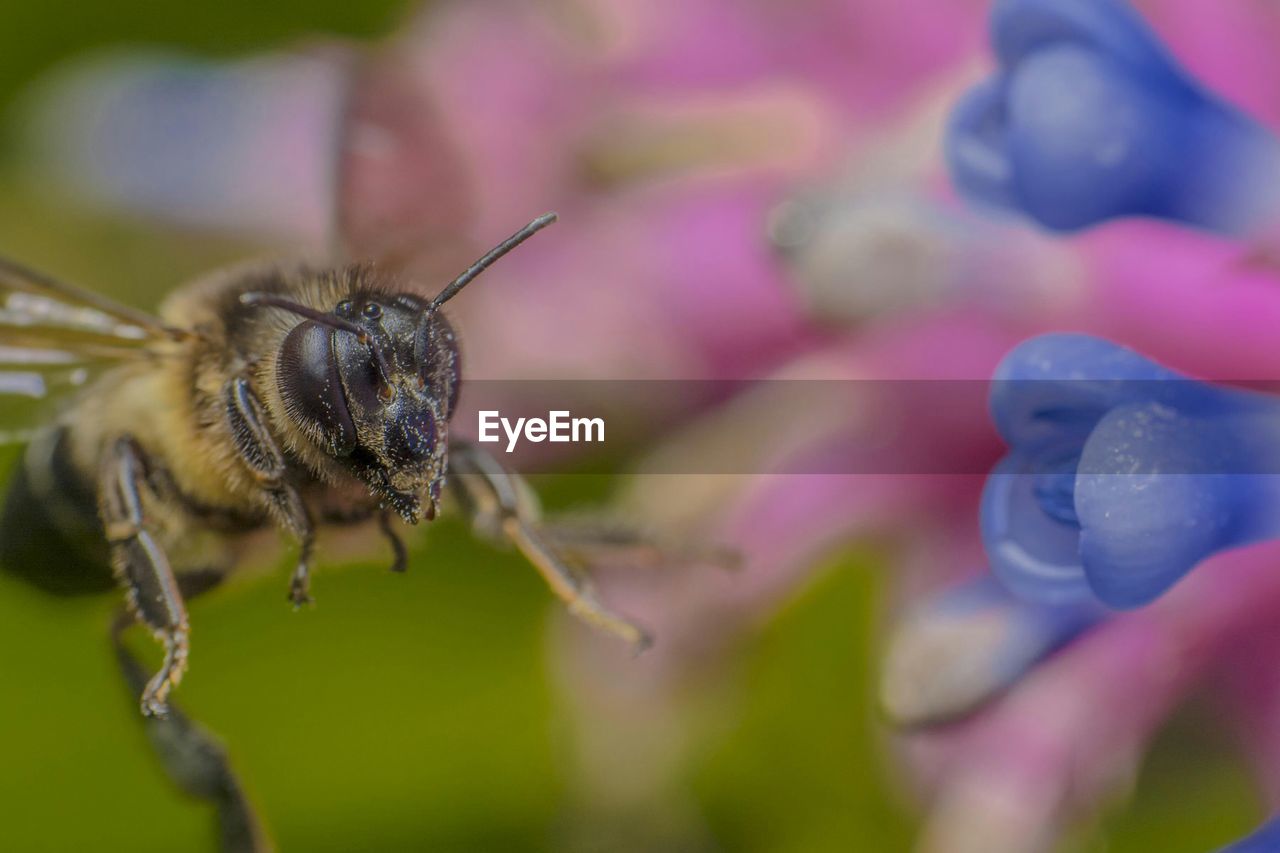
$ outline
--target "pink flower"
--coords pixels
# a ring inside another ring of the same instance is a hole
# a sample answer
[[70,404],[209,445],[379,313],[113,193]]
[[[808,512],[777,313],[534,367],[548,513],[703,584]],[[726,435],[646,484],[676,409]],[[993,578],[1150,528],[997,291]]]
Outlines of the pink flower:
[[[556,208],[564,221],[505,260],[457,304],[470,378],[827,379],[847,391],[800,413],[780,408],[768,382],[709,410],[706,398],[630,413],[637,422],[669,424],[701,408],[703,415],[663,441],[649,464],[674,467],[739,444],[747,461],[735,474],[638,478],[626,499],[637,515],[741,548],[746,564],[735,574],[704,567],[661,574],[607,573],[605,595],[655,628],[660,644],[617,676],[623,661],[603,644],[571,642],[556,659],[578,710],[606,708],[617,729],[581,728],[585,788],[620,801],[660,798],[679,771],[688,721],[677,701],[682,689],[802,588],[832,549],[870,534],[897,545],[904,607],[981,568],[975,540],[977,488],[1000,450],[978,389],[1007,349],[1027,335],[1063,328],[1104,334],[1182,370],[1213,379],[1268,377],[1279,364],[1280,293],[1269,253],[1160,225],[1120,223],[1059,245],[1009,224],[978,221],[938,187],[936,92],[957,86],[981,42],[983,3],[690,0],[612,0],[590,4],[451,3],[430,5],[356,71],[339,59],[291,94],[231,85],[255,115],[213,153],[179,133],[165,139],[191,167],[171,179],[177,201],[122,186],[103,193],[109,204],[166,215],[189,206],[198,221],[243,229],[265,210],[281,232],[315,245],[331,227],[352,255],[383,257],[428,282],[442,279],[532,215]],[[1148,611],[1110,620],[1012,682],[993,679],[965,707],[991,703],[957,727],[911,735],[902,752],[932,796],[930,842],[953,850],[973,827],[1001,826],[1012,841],[1044,843],[1124,777],[1159,724],[1204,674],[1271,636],[1263,618],[1278,592],[1262,551],[1233,555]],[[1273,10],[1245,3],[1207,13],[1192,0],[1152,3],[1152,20],[1194,73],[1267,120],[1277,116]],[[1237,690],[1253,739],[1272,749],[1262,733],[1276,706],[1270,684]],[[999,643],[959,645],[933,662],[937,672],[981,661]],[[94,90],[79,77],[47,100],[54,115]],[[956,710],[956,694],[941,691],[916,703],[942,717]],[[609,770],[640,756],[650,768],[621,782]],[[913,379],[938,382],[946,397],[904,391]],[[104,138],[91,128],[82,135],[91,150]],[[162,63],[147,74],[165,80],[174,68]],[[167,116],[171,101],[141,101]]]

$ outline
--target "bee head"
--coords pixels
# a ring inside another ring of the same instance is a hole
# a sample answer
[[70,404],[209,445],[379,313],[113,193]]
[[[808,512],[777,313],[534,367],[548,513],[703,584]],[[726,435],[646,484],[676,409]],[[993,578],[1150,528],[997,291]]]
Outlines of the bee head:
[[436,515],[447,468],[447,424],[456,406],[460,382],[459,355],[455,333],[439,308],[498,258],[556,219],[553,213],[537,219],[484,256],[429,301],[413,295],[358,291],[323,313],[268,293],[244,293],[241,302],[282,308],[304,318],[284,338],[276,364],[276,378],[287,417],[312,441],[366,484],[375,497],[410,523]]
[[304,319],[285,336],[277,363],[277,380],[287,416],[328,454],[365,482],[378,499],[411,522],[434,515],[446,469],[447,423],[457,401],[459,378],[457,341],[447,320],[434,306],[413,296],[369,293],[356,293],[336,304],[329,316]]

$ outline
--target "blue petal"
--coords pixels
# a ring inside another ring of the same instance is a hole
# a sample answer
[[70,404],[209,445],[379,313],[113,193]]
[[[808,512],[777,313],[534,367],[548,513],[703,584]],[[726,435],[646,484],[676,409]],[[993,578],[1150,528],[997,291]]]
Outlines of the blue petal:
[[1195,566],[1219,551],[1280,535],[1280,400],[1218,388],[1218,409],[1193,413],[1161,403],[1138,404],[1114,409],[1099,423],[1083,450],[1076,480],[1075,504],[1081,527],[1081,562],[1094,592],[1107,605],[1120,608],[1140,606],[1158,597]]
[[1110,0],[997,0],[993,7],[990,22],[993,47],[1001,63],[1011,66],[1031,53],[1045,47],[1066,44],[1083,45],[1126,64],[1136,73],[1158,79],[1176,79],[1180,73],[1177,65],[1138,14],[1127,4]]
[[965,95],[953,113],[946,139],[947,162],[955,183],[971,200],[1023,214],[1054,230],[1074,230],[1119,216],[1158,216],[1231,234],[1259,227],[1280,213],[1274,188],[1280,184],[1280,142],[1243,114],[1198,86],[1173,60],[1133,10],[1117,0],[1008,0],[997,4],[992,20],[992,38],[1002,65],[998,73]]
[[1130,75],[1109,58],[1090,49],[1066,44],[1043,49],[1023,60],[1011,74],[1008,94],[1007,143],[1021,208],[1052,230],[1073,230],[1116,216],[1141,214],[1158,216],[1167,214],[1174,208],[1182,171],[1194,162],[1185,104],[1168,98],[1167,92]]
[[946,137],[945,156],[952,179],[966,196],[996,208],[1017,211],[1019,204],[1013,181],[1013,166],[1008,152],[1005,108],[1007,84],[1003,76],[996,76],[969,89],[952,113]]
[[1049,334],[1030,339],[1012,350],[996,368],[990,393],[989,407],[997,428],[1007,443],[1029,453],[1073,443],[1079,449],[1096,424],[1112,407],[1144,398],[1153,393],[1174,393],[1175,387],[1166,389],[1153,383],[1175,379],[1185,393],[1200,393],[1193,383],[1126,348],[1100,338],[1079,334]]
[[987,479],[981,501],[980,518],[984,546],[993,574],[1015,594],[1025,599],[1060,604],[1090,599],[1092,591],[1080,560],[1080,527],[1043,512],[1035,492],[1036,480],[1033,459],[1027,455],[1013,453],[1001,462]]
[[1234,465],[1222,457],[1222,436],[1213,421],[1190,418],[1159,402],[1127,405],[1109,412],[1090,436],[1082,454],[1076,482],[1075,503],[1081,527],[1080,562],[1096,595],[1110,607],[1129,608],[1149,603],[1217,549],[1232,544],[1241,474],[1227,473]]

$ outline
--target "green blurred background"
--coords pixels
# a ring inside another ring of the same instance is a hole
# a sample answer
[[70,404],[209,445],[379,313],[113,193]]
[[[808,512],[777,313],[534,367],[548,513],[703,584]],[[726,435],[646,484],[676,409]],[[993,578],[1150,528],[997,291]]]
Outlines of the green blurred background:
[[[193,666],[177,698],[190,714],[220,734],[284,850],[563,850],[582,837],[580,798],[572,795],[571,724],[553,684],[546,622],[558,616],[543,585],[519,558],[473,541],[462,523],[446,519],[417,534],[410,573],[391,577],[380,545],[353,566],[321,568],[314,584],[319,606],[295,615],[284,601],[286,565],[271,577],[232,584],[192,604]],[[685,779],[715,850],[804,852],[908,849],[915,825],[911,807],[898,790],[873,708],[877,614],[886,555],[860,548],[838,558],[758,636],[750,638],[696,699],[705,735],[694,748]],[[149,750],[134,703],[121,682],[105,635],[116,598],[57,600],[0,576],[0,850],[202,850],[214,847],[210,811],[172,789]],[[0,33],[0,105],[8,107],[25,82],[62,59],[108,44],[162,45],[220,57],[242,54],[320,32],[371,38],[390,31],[408,8],[397,0],[169,4],[141,1],[10,3]],[[145,305],[189,275],[263,247],[228,244],[104,219],[62,207],[6,165],[0,168],[0,251]],[[1165,734],[1143,771],[1135,801],[1077,840],[1081,850],[1204,851],[1246,832],[1260,816],[1247,779],[1224,743],[1206,741],[1208,712],[1192,707]],[[543,483],[551,507],[577,506],[606,494],[610,484],[601,478],[568,476]],[[134,647],[152,652],[140,634]]]

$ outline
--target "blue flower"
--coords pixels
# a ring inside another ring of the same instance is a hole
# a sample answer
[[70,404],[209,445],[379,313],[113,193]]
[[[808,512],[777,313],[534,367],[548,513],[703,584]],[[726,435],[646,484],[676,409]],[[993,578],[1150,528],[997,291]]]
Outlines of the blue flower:
[[977,709],[1014,683],[1044,658],[1097,623],[1107,612],[1094,601],[1053,604],[1027,601],[1014,596],[989,574],[945,590],[916,605],[896,626],[888,638],[880,686],[880,703],[888,717],[901,726],[926,726],[945,722]]
[[1000,66],[993,76],[970,91],[954,110],[945,142],[951,176],[962,192],[975,201],[1021,213],[1054,230],[1075,230],[1119,216],[1155,216],[1230,234],[1258,228],[1280,213],[1280,142],[1261,126],[1198,84],[1171,57],[1143,21],[1123,0],[996,0],[991,21],[992,41]]
[[1115,344],[1083,335],[1047,335],[1025,342],[1008,355],[997,370],[989,399],[993,418],[1011,451],[987,480],[981,507],[982,535],[993,572],[1017,594],[1038,600],[1067,601],[1093,595],[1110,607],[1135,607],[1155,599],[1196,565],[1218,551],[1280,535],[1280,399],[1252,391],[1219,387],[1183,377]]

